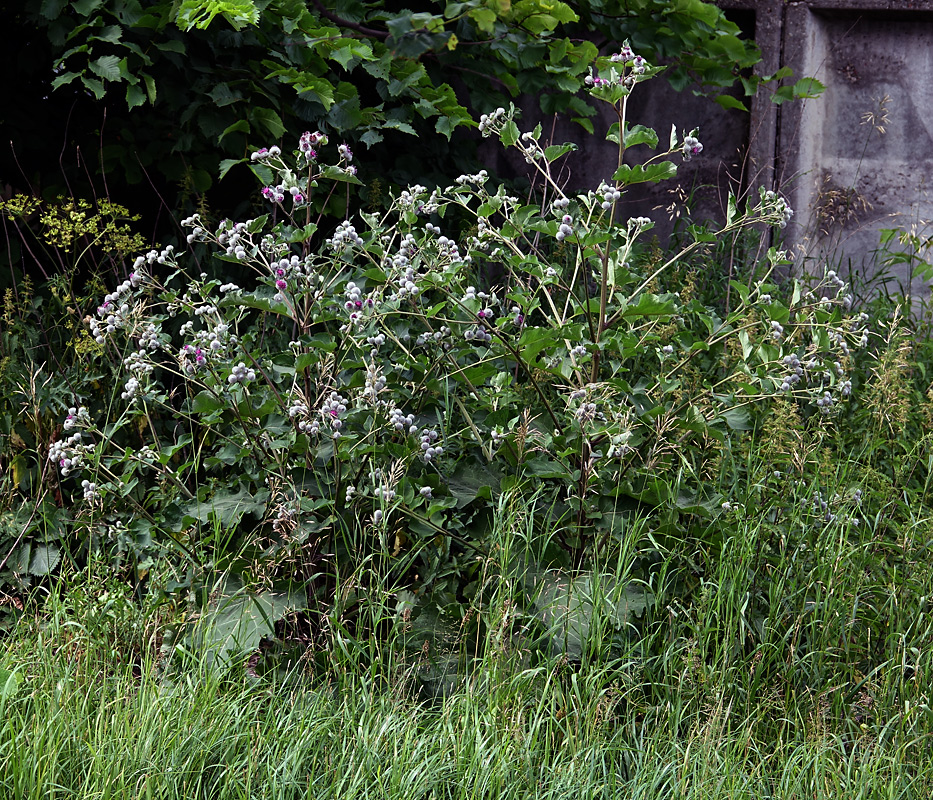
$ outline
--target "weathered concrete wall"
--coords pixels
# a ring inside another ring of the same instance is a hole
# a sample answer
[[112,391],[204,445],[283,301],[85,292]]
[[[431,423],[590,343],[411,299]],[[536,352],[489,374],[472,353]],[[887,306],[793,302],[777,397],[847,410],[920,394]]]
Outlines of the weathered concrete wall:
[[[933,3],[854,0],[823,0],[789,4],[784,23],[785,62],[797,73],[814,76],[827,86],[821,98],[791,105],[782,111],[779,132],[779,179],[798,214],[788,233],[806,268],[819,271],[838,262],[843,270],[863,274],[870,271],[882,228],[925,229],[930,236],[929,221],[933,219],[933,201],[928,186],[933,165]],[[919,297],[929,295],[929,286],[911,278],[911,266],[899,265],[883,274],[900,288]]]

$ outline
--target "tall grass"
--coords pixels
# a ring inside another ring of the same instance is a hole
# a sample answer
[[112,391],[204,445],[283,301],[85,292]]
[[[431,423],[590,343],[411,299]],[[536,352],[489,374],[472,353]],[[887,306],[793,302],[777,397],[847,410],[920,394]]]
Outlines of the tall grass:
[[[496,541],[472,607],[473,621],[450,621],[448,634],[430,637],[409,617],[386,614],[392,597],[373,605],[374,623],[394,619],[390,636],[359,638],[343,648],[318,643],[326,658],[265,674],[241,666],[221,672],[195,660],[166,659],[159,646],[164,611],[136,604],[118,587],[86,576],[60,588],[9,639],[0,666],[0,796],[7,798],[508,798],[919,798],[933,795],[929,677],[933,672],[929,522],[918,512],[913,525],[885,526],[885,510],[855,526],[846,515],[815,525],[810,511],[824,492],[802,479],[783,494],[763,480],[726,516],[710,522],[705,542],[662,541],[646,520],[634,518],[619,533],[616,549],[593,569],[586,584],[541,565],[548,538],[534,529],[534,504],[503,500],[496,523]],[[856,459],[824,470],[824,486],[846,487],[860,478]],[[652,602],[620,609],[619,601],[647,588]],[[768,466],[753,453],[747,466],[751,474]],[[636,568],[649,552],[654,559],[648,572]]]

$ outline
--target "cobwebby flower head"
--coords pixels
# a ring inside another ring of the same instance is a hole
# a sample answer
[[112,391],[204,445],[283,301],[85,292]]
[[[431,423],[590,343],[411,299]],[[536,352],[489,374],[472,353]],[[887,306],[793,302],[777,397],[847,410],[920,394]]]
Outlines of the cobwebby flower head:
[[703,145],[695,135],[696,132],[685,137],[681,148],[683,155],[685,161],[689,161],[693,157],[699,155],[703,149]]

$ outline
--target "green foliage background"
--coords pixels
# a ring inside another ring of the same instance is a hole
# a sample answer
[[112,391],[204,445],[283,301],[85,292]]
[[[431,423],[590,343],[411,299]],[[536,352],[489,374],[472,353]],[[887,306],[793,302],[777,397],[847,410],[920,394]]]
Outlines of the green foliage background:
[[758,83],[749,70],[759,59],[758,51],[714,5],[694,0],[612,0],[571,4],[538,0],[479,0],[415,3],[277,0],[221,2],[114,0],[30,0],[18,6],[2,29],[4,68],[2,138],[14,144],[0,159],[0,178],[19,189],[29,186],[50,200],[60,193],[86,195],[88,184],[106,179],[106,192],[135,211],[143,211],[153,231],[170,230],[165,210],[189,211],[207,198],[219,215],[233,215],[243,201],[246,171],[217,183],[232,163],[252,148],[281,141],[285,134],[317,129],[358,146],[358,159],[384,184],[423,183],[471,166],[473,138],[462,135],[474,126],[473,118],[522,94],[536,96],[542,112],[566,114],[590,130],[594,108],[578,94],[582,75],[598,51],[627,40],[654,62],[671,64],[666,76],[677,88],[708,92],[730,107],[737,101],[721,92],[739,82],[751,94]]

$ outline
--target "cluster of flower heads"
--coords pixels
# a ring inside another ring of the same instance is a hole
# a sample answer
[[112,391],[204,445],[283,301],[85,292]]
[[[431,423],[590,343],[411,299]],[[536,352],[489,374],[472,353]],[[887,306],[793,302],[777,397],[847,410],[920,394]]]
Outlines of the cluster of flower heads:
[[[139,257],[129,278],[121,283],[113,292],[105,295],[103,304],[97,308],[97,318],[92,317],[88,321],[91,335],[98,344],[103,344],[107,335],[114,333],[117,329],[124,329],[131,326],[132,306],[127,302],[134,290],[144,282],[146,276],[142,269],[146,263],[148,257]],[[171,256],[173,247],[169,246],[161,254],[152,251],[156,259]]]
[[362,246],[364,243],[363,239],[359,236],[355,228],[349,220],[345,220],[344,222],[340,223],[332,236],[328,241],[328,245],[334,252],[343,251],[355,246]]
[[463,334],[464,340],[473,344],[488,345],[492,342],[492,334],[485,328],[479,325],[475,325],[465,330]]
[[624,42],[619,52],[611,55],[610,60],[615,63],[620,62],[626,62],[634,60],[636,56],[633,51],[628,42]]
[[787,392],[791,390],[791,388],[802,380],[804,376],[804,368],[797,354],[793,353],[784,357],[783,363],[790,371],[782,381],[780,387],[780,391]]
[[443,455],[443,446],[436,444],[440,436],[436,429],[431,428],[422,430],[420,437],[420,446],[422,453],[422,458],[426,463],[430,463],[438,456]]
[[199,370],[207,366],[207,354],[203,349],[190,344],[186,344],[180,348],[177,357],[178,363],[184,374],[193,375]]
[[[245,260],[253,249],[253,244],[249,236],[249,226],[252,221],[235,223],[226,220],[221,222],[216,233],[216,243],[225,248],[225,255],[241,260]],[[195,230],[203,231],[200,227],[196,225]],[[247,246],[251,248],[247,252]],[[185,220],[183,224],[189,221]]]
[[406,415],[397,407],[393,407],[389,414],[389,423],[396,431],[404,433],[413,434],[417,433],[418,427],[415,423],[414,415],[410,414]]
[[298,146],[299,156],[299,162],[301,166],[306,166],[317,159],[317,152],[315,148],[326,146],[328,142],[327,137],[319,132],[309,132],[305,131],[300,137]]
[[387,380],[383,374],[381,368],[377,365],[371,364],[367,366],[364,388],[361,396],[367,401],[375,404],[380,393],[382,393],[387,385]]
[[396,292],[390,296],[389,300],[400,300],[409,299],[413,300],[419,296],[421,292],[421,288],[417,285],[417,273],[413,267],[407,266],[397,282],[398,288]]
[[273,146],[270,148],[262,148],[252,153],[250,158],[252,162],[264,162],[281,155],[281,149],[277,146]]
[[648,71],[648,61],[640,55],[635,54],[627,42],[622,45],[619,52],[610,55],[609,60],[612,65],[610,69],[600,74],[598,69],[591,67],[589,73],[584,79],[584,85],[591,89],[604,89],[614,86],[619,85],[629,89]]
[[76,427],[83,428],[89,427],[91,423],[87,407],[81,406],[79,407],[72,407],[68,409],[68,414],[63,424],[64,430],[70,430]]
[[296,185],[288,186],[283,182],[274,186],[266,186],[261,191],[262,196],[268,201],[274,203],[282,203],[285,199],[287,194],[291,196],[295,207],[304,203],[305,197],[300,188]]
[[485,114],[481,115],[479,123],[479,130],[483,137],[488,137],[492,135],[498,135],[501,131],[507,119],[507,112],[503,107],[499,107],[489,114]]
[[611,459],[621,459],[634,451],[634,449],[629,443],[633,433],[631,429],[625,429],[622,433],[614,434],[610,437],[610,444],[606,453],[606,458]]
[[364,298],[361,287],[351,280],[346,286],[344,293],[345,300],[344,307],[349,313],[348,322],[340,328],[342,333],[352,329],[361,322],[364,312],[374,309],[375,302],[372,296]]
[[565,214],[562,218],[555,237],[559,242],[562,241],[574,233],[572,225],[573,219],[571,215]]
[[72,472],[80,470],[84,466],[85,456],[93,452],[95,448],[93,444],[83,444],[81,431],[79,431],[63,439],[53,442],[50,447],[48,456],[50,461],[58,466],[63,477],[67,477]]
[[334,390],[329,396],[322,405],[321,415],[324,419],[331,429],[333,438],[339,438],[343,423],[341,416],[347,412],[347,399]]
[[524,157],[526,163],[531,164],[535,161],[545,157],[545,152],[538,140],[534,132],[523,132],[515,144]]
[[142,382],[154,371],[154,366],[150,360],[147,349],[141,348],[132,352],[123,360],[123,365],[131,375],[126,382],[124,390],[121,394],[122,400],[132,401],[142,392]]
[[419,184],[415,184],[402,191],[397,201],[398,206],[403,209],[409,209],[414,211],[419,214],[429,215],[437,211],[439,207],[439,195],[437,190],[432,190],[429,194],[426,187]]
[[603,199],[600,207],[605,211],[611,208],[613,204],[621,198],[621,191],[616,186],[601,182],[596,192],[601,195]]
[[690,135],[685,136],[681,148],[684,160],[689,161],[694,157],[699,155],[703,149],[703,145],[696,136],[697,131],[693,131]]
[[232,367],[231,372],[227,379],[228,382],[231,386],[237,384],[242,384],[255,381],[256,377],[255,370],[246,366],[245,362],[240,361],[236,366]]
[[[263,198],[274,204],[281,204],[290,196],[295,209],[308,203],[307,191],[294,173],[284,165],[281,159],[281,149],[276,146],[267,148],[262,148],[252,153],[250,159],[254,162],[265,163],[274,162],[273,166],[277,168],[281,179],[279,183],[267,185],[261,191]],[[317,161],[319,156],[317,148],[327,145],[328,139],[323,133],[306,131],[298,138],[297,165],[299,169],[307,168]],[[338,146],[338,163],[335,167],[350,175],[356,175],[358,169],[352,164],[353,156],[351,148],[344,143]],[[306,186],[314,186],[313,177],[306,180]]]
[[481,186],[487,182],[488,178],[488,171],[482,168],[477,174],[463,174],[457,177],[455,181],[456,185],[465,186],[470,185]]
[[316,420],[311,419],[311,413],[308,405],[301,396],[291,397],[288,412],[289,418],[293,420],[297,420],[296,424],[299,430],[305,433],[312,433],[312,427],[315,434],[320,430]]
[[415,346],[422,347],[431,344],[438,345],[444,350],[450,349],[450,344],[447,340],[451,335],[452,331],[448,326],[443,325],[435,331],[420,334],[415,341]]
[[775,192],[770,190],[762,190],[762,200],[767,210],[778,216],[777,224],[784,229],[792,217],[794,213],[788,204],[786,200]]

